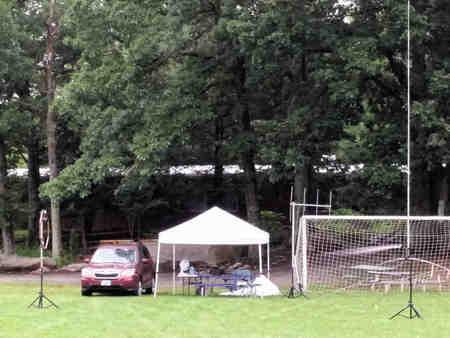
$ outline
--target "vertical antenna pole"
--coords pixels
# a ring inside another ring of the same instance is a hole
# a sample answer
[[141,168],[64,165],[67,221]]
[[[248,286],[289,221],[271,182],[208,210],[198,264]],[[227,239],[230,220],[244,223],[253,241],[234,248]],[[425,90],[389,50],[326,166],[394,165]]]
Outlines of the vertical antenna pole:
[[292,209],[293,197],[293,188],[294,190],[293,186],[291,186],[290,195],[290,205],[289,216],[289,220],[292,221],[293,217],[294,217],[292,211],[293,213]]
[[416,318],[421,318],[421,315],[415,307],[413,302],[412,291],[413,288],[412,275],[413,270],[412,265],[412,259],[410,256],[411,251],[410,248],[410,176],[411,172],[410,167],[410,102],[410,42],[410,0],[408,0],[407,7],[408,26],[407,33],[407,102],[408,113],[407,148],[407,158],[408,156],[407,164],[408,168],[407,175],[407,247],[405,260],[409,262],[409,300],[407,306],[402,309],[390,318],[390,320],[402,314],[402,311],[409,310],[409,317],[404,317],[411,319]]
[[295,233],[296,223],[298,220],[296,208],[296,204],[294,200],[294,186],[291,186],[290,203],[291,228],[292,237],[291,240],[291,255],[292,277],[292,284],[293,286],[293,281],[294,279],[293,274],[295,263]]
[[[303,204],[305,205],[306,203],[306,188],[304,188],[303,197]],[[302,209],[302,214],[305,215],[305,207],[304,205]]]
[[318,215],[318,211],[319,199],[319,189],[317,189],[316,194],[316,216]]
[[331,215],[332,198],[332,192],[330,189],[329,198],[329,215]]
[[296,214],[296,207],[294,202],[291,202],[290,206],[291,222],[291,263],[292,269],[294,269],[295,249],[294,251],[295,241],[295,223],[297,219]]
[[411,68],[410,51],[410,0],[408,0],[407,17],[407,73],[407,115],[408,119],[407,128],[407,217],[408,215],[407,224],[407,245],[408,251],[410,248],[410,219],[409,221],[410,213],[410,203],[411,205],[410,196],[411,164],[410,144],[411,138],[411,127],[410,123],[411,111],[411,97],[410,93],[411,89],[410,72]]

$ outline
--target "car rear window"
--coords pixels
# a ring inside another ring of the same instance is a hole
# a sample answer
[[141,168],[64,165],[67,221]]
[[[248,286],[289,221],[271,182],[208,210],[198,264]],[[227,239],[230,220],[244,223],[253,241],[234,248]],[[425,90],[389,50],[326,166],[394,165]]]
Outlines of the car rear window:
[[136,261],[136,248],[113,248],[107,247],[109,248],[98,248],[91,259],[91,263],[108,263],[129,264],[134,264]]

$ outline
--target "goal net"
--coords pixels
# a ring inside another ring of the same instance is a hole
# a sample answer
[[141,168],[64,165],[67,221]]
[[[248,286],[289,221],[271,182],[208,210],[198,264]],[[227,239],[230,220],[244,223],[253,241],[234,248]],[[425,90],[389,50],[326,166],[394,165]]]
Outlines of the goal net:
[[414,286],[429,290],[448,290],[450,286],[450,217],[362,216],[302,216],[293,228],[293,266],[295,283],[307,291],[324,288],[332,290],[370,289],[374,290],[381,289],[385,291],[396,288],[402,289],[409,285],[410,275]]

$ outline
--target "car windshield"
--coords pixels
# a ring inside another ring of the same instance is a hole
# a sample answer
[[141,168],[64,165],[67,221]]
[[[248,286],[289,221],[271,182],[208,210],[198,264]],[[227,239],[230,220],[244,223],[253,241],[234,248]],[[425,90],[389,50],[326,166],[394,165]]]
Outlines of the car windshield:
[[91,259],[91,263],[108,263],[129,264],[134,264],[136,261],[136,250],[133,248],[98,248]]

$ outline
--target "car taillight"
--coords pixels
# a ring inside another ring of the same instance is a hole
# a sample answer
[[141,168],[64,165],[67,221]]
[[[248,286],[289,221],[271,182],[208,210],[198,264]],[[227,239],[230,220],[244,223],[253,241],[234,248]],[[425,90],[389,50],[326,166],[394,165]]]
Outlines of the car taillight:
[[135,273],[135,269],[127,269],[121,272],[121,277],[130,277],[134,275]]

